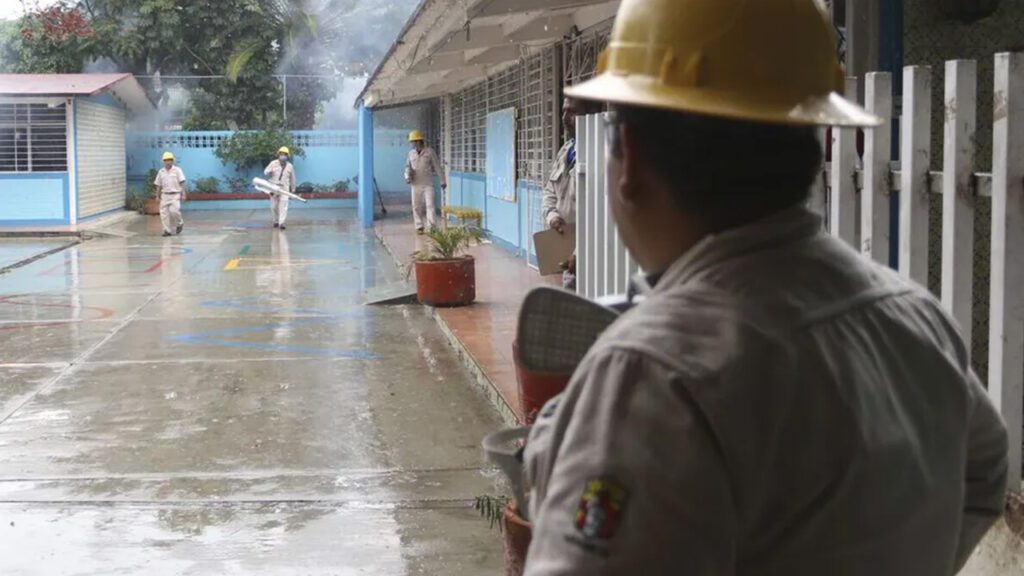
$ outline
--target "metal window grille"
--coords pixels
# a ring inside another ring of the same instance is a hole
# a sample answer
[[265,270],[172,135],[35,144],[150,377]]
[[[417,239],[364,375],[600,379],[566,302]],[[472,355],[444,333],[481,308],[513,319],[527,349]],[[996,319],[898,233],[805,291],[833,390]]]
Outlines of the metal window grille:
[[67,172],[67,111],[64,103],[54,106],[47,104],[0,104],[0,172]]
[[555,68],[557,53],[555,47],[550,47],[530,57],[524,63],[518,131],[518,178],[524,181],[541,184],[552,163],[558,143],[557,121],[560,116],[558,96],[559,89]]
[[568,85],[575,85],[591,78],[596,74],[597,63],[599,55],[607,46],[610,40],[611,24],[609,23],[566,42],[563,54],[563,63],[564,77]]

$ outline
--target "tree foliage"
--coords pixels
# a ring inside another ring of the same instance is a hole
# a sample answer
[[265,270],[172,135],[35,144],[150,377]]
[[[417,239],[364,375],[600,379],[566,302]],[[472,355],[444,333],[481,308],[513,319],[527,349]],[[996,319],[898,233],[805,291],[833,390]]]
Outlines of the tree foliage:
[[[16,22],[0,24],[0,72],[86,72],[91,62],[102,60],[118,70],[142,76],[212,76],[189,85],[191,99],[185,129],[215,129],[312,128],[323,105],[337,94],[339,86],[333,79],[310,76],[335,76],[372,67],[383,55],[417,0],[62,0],[50,8],[34,11]],[[169,99],[168,82],[144,82],[153,100],[165,104]],[[294,75],[287,81],[287,122],[282,107],[284,84],[278,75]]]
[[296,145],[290,133],[283,130],[265,130],[263,131],[245,131],[235,132],[231,137],[221,140],[218,144],[215,154],[222,162],[246,169],[265,165],[277,157],[277,153],[280,147],[287,146],[290,150],[292,157],[305,157],[304,149]]

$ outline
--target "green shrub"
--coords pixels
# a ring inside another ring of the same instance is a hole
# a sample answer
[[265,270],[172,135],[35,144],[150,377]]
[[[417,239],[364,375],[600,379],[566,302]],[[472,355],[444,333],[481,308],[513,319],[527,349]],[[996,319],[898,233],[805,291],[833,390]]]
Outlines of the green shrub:
[[301,194],[305,194],[314,193],[316,190],[316,185],[310,182],[304,182],[297,186],[296,191]]
[[154,169],[150,169],[147,174],[147,179],[145,185],[145,194],[147,198],[152,198],[156,197],[157,191],[155,183],[156,177],[160,170]]
[[432,228],[427,235],[427,249],[415,252],[415,259],[422,261],[439,261],[452,260],[462,256],[473,243],[481,240],[484,236],[483,232],[473,227],[457,226],[453,226],[445,228]]
[[293,158],[305,156],[303,149],[297,146],[289,132],[275,129],[260,131],[242,131],[236,132],[230,137],[220,141],[214,154],[224,163],[243,169],[265,166],[275,158],[280,147],[287,146],[290,150]]
[[350,191],[350,182],[349,178],[344,180],[339,180],[333,184],[333,192],[346,192]]
[[220,192],[220,182],[218,178],[214,177],[198,178],[195,183],[194,191],[198,193],[211,194]]
[[241,193],[246,192],[249,188],[249,180],[244,177],[239,177],[223,177],[222,180],[225,186],[225,191],[228,193]]

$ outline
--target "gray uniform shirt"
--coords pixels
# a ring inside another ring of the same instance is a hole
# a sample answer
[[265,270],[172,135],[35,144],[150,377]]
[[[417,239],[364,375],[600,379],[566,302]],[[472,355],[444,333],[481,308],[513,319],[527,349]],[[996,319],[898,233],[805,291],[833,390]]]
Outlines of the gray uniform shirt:
[[414,186],[433,186],[434,181],[433,178],[436,173],[440,180],[442,187],[447,185],[446,178],[441,163],[433,149],[427,147],[421,152],[411,149],[407,157],[406,171],[411,176],[411,180],[410,184]]
[[823,233],[820,218],[800,208],[702,242],[674,264],[640,303],[607,331],[582,363],[566,391],[545,408],[525,447],[534,531],[526,572],[528,576],[629,574],[866,576],[953,575],[1004,508],[1008,442],[1002,421],[969,366],[968,352],[952,321],[931,296]]
[[271,182],[282,184],[289,192],[295,192],[296,188],[296,178],[294,168],[292,162],[288,162],[286,166],[282,167],[280,160],[274,160],[265,169],[264,174],[269,178]]
[[576,220],[576,165],[574,161],[570,166],[569,155],[576,143],[573,139],[564,144],[558,153],[555,163],[544,187],[542,206],[543,215],[546,223],[550,228],[555,218],[560,217],[568,224],[574,224]]
[[157,186],[161,193],[168,194],[181,194],[184,190],[183,185],[186,180],[185,176],[181,168],[177,166],[173,166],[169,171],[167,168],[161,168],[158,172],[153,185]]

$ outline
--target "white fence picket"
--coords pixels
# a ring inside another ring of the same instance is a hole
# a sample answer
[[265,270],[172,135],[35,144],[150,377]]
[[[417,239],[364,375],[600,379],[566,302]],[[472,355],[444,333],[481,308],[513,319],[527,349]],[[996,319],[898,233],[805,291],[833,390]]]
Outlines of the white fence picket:
[[944,307],[955,317],[971,350],[972,326],[974,256],[974,218],[975,196],[972,185],[975,151],[977,74],[976,62],[967,60],[946,62],[945,67],[944,137],[942,189],[943,200],[942,261],[941,297]]
[[[857,234],[856,225],[857,219],[856,176],[856,130],[847,128],[832,128],[832,151],[830,209],[830,232],[853,246],[857,245]],[[857,78],[846,78],[846,96],[852,100],[857,99]]]
[[891,127],[892,105],[892,74],[882,72],[867,74],[865,97],[868,110],[880,117],[883,121],[879,127],[866,131],[864,153],[864,171],[863,178],[864,188],[861,194],[861,251],[867,257],[884,264],[888,264],[890,251],[890,214],[889,197],[890,165],[892,153]]
[[591,145],[592,137],[590,133],[591,121],[586,117],[582,117],[577,120],[577,225],[576,231],[577,247],[577,292],[588,297],[589,279],[593,265],[591,254],[592,245],[589,239],[592,223],[588,220],[590,200],[587,193],[589,186],[589,173],[592,169]]
[[930,66],[910,66],[904,68],[903,87],[903,113],[901,127],[901,165],[899,270],[902,275],[923,285],[927,285],[928,277],[929,209],[929,188],[928,183],[931,155],[931,108],[932,82]]
[[1022,431],[1024,424],[1024,53],[1003,53],[995,55],[995,67],[993,147],[991,290],[990,310],[989,371],[989,392],[1002,414],[1009,432],[1010,450],[1010,487],[1017,490],[1021,483]]

